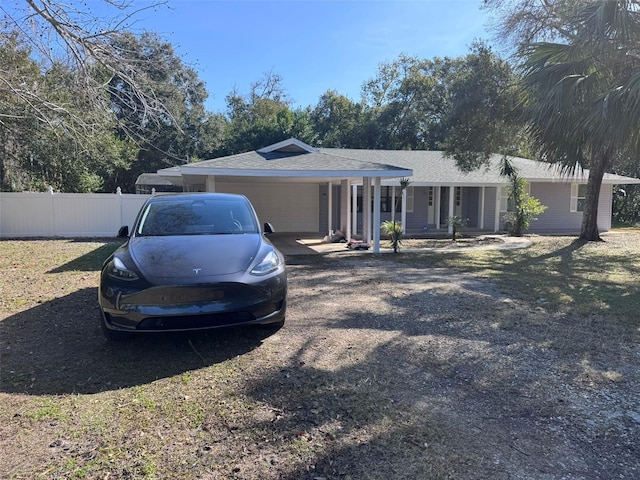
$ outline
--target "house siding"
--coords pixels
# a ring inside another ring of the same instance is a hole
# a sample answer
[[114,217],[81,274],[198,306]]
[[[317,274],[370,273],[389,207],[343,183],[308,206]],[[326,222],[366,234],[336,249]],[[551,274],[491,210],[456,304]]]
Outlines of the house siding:
[[[583,216],[583,212],[570,212],[571,190],[571,183],[530,183],[530,195],[540,200],[543,205],[547,206],[547,210],[532,223],[529,231],[535,233],[580,233]],[[602,185],[600,193],[598,209],[598,227],[600,231],[607,231],[611,228],[610,219],[612,207],[612,185]]]
[[495,231],[499,230],[499,226],[496,226],[495,214],[497,206],[497,187],[485,187],[484,208],[484,230],[490,230]]
[[480,218],[479,209],[480,197],[479,193],[480,189],[476,187],[464,187],[462,190],[462,197],[461,214],[462,218],[466,220],[467,227],[474,228],[479,228],[479,216]]
[[598,215],[598,228],[600,232],[609,231],[612,226],[611,222],[613,205],[613,185],[609,184],[601,186],[599,198]]
[[[328,184],[319,185],[319,233],[327,234],[329,230],[328,213]],[[332,185],[332,228],[334,231],[340,229],[341,222],[340,215],[341,196],[340,191],[340,186]]]
[[255,209],[260,222],[270,222],[277,232],[319,232],[319,224],[320,198],[319,189],[320,185],[303,183],[298,184],[294,183],[282,184],[270,183],[229,182],[217,179],[215,186],[217,192],[224,193],[242,194],[248,197]]
[[[434,218],[428,218],[428,187],[414,187],[414,197],[413,212],[407,213],[406,230],[409,232],[422,232],[434,227]],[[401,213],[398,213],[396,218],[400,218]]]

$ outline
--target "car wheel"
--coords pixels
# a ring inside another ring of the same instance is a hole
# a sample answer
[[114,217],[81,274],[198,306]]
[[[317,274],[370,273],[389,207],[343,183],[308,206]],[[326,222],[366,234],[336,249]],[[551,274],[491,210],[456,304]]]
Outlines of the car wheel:
[[110,341],[116,341],[125,339],[130,338],[131,334],[124,332],[114,330],[107,328],[106,322],[105,313],[101,311],[101,319],[100,324],[102,332],[106,339]]

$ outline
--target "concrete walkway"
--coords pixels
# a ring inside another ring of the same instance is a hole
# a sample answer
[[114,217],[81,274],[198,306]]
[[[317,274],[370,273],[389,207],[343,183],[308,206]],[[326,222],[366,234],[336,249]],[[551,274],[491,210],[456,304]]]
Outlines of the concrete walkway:
[[[372,249],[356,251],[347,249],[345,243],[327,243],[323,242],[323,237],[318,234],[306,233],[273,233],[266,237],[285,255],[306,255],[330,253],[343,253],[347,254],[362,253],[372,253]],[[531,241],[524,237],[513,237],[505,235],[482,235],[487,238],[499,238],[503,242],[484,245],[472,246],[467,246],[459,248],[415,248],[401,247],[401,252],[418,252],[435,251],[444,253],[451,252],[458,252],[471,249],[478,250],[489,250],[525,248],[531,245]],[[381,247],[380,253],[392,253],[393,249]]]

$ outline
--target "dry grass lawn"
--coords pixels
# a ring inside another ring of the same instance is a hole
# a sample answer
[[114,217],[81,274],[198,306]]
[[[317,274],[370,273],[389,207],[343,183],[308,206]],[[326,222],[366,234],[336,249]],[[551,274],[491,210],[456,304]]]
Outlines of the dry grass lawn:
[[54,240],[0,241],[0,478],[13,479],[421,479],[640,479],[640,285],[640,233],[629,231],[608,235],[605,242],[582,244],[569,237],[532,237],[533,247],[516,251],[404,252],[383,255],[355,252],[288,258],[290,290],[287,324],[281,329],[237,329],[185,335],[139,336],[123,342],[107,343],[99,330],[96,291],[100,263],[116,245],[110,242]]

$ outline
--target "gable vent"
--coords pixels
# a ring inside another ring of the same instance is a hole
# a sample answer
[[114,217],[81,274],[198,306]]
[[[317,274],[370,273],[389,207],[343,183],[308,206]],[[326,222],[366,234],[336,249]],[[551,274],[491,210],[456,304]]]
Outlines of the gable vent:
[[291,138],[257,150],[258,153],[270,153],[274,152],[293,153],[313,153],[319,150],[309,145],[294,138]]

